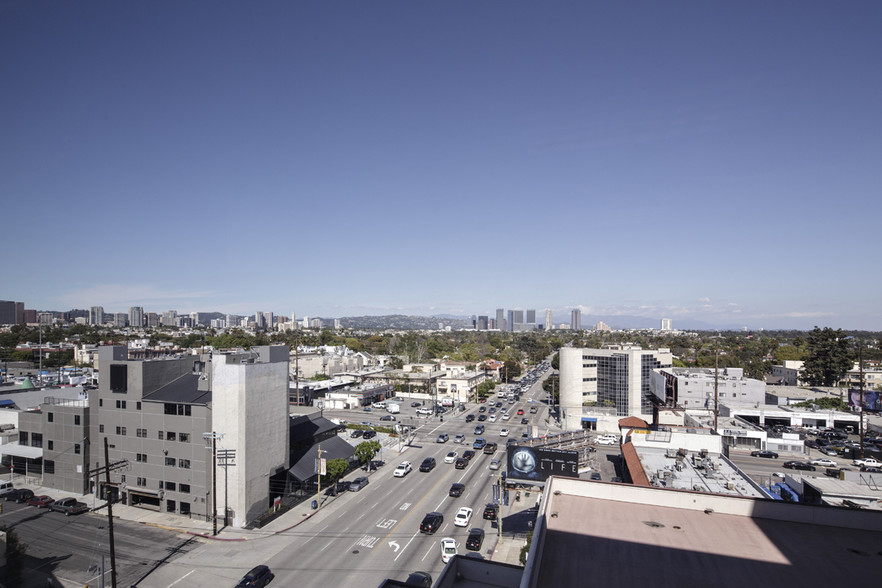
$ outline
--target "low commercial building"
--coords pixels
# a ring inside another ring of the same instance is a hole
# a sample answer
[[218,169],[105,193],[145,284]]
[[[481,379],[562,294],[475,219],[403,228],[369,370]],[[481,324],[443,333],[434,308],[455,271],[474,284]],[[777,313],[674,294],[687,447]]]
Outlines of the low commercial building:
[[673,367],[654,370],[650,382],[650,389],[658,404],[667,407],[681,407],[686,409],[703,408],[712,410],[716,402],[723,403],[756,405],[765,403],[766,398],[765,394],[766,386],[763,381],[744,377],[742,368],[722,368],[718,370],[705,368],[681,368]]

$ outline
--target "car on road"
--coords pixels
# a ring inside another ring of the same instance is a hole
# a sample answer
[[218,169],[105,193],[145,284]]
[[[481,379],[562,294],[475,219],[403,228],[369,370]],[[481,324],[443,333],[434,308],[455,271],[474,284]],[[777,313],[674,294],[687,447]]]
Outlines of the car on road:
[[393,415],[385,415],[380,418],[380,421],[396,421],[396,417]]
[[420,525],[419,529],[421,533],[430,534],[434,534],[440,527],[443,523],[443,515],[439,512],[431,512],[426,514]]
[[524,415],[524,410],[522,409],[518,409],[517,411],[517,415]]
[[506,413],[502,415],[502,420],[506,421],[509,420],[511,415],[507,413]]
[[461,457],[456,459],[455,464],[455,469],[465,469],[467,466],[469,462],[467,459]]
[[473,445],[473,449],[476,450],[482,450],[486,445],[486,440],[484,439],[479,437],[474,441]]
[[521,419],[521,424],[529,424],[529,419],[525,417]]
[[412,464],[408,461],[404,461],[397,466],[393,473],[394,477],[403,477],[412,471]]
[[488,520],[497,520],[498,516],[499,509],[498,505],[488,503],[485,507],[483,513],[483,519]]
[[465,485],[461,483],[453,483],[450,488],[448,493],[450,497],[459,497],[464,493]]
[[444,459],[445,464],[446,463],[454,463],[458,457],[458,456],[457,452],[453,451],[450,452],[448,452]]
[[589,477],[590,480],[598,481],[602,480],[601,474],[598,472],[592,472]]
[[30,489],[18,488],[20,489],[15,489],[5,494],[3,498],[8,501],[13,501],[17,503],[23,503],[30,499],[34,496],[34,492]]
[[413,401],[410,406],[414,408],[422,406],[422,403],[417,401]]
[[493,458],[490,463],[489,468],[491,470],[497,470],[500,468],[501,464],[501,459],[499,458]]
[[475,415],[473,414],[467,414],[465,418],[465,422],[471,422],[475,420]]
[[462,457],[467,460],[469,461],[475,456],[476,452],[473,450],[466,450],[465,452],[464,450]]
[[499,433],[499,435],[503,437],[507,437],[509,434],[510,433],[509,429],[505,428],[502,428]]
[[436,465],[435,458],[431,457],[426,457],[421,464],[419,468],[420,472],[430,472]]
[[239,582],[236,586],[236,588],[261,588],[267,585],[273,580],[274,576],[269,567],[260,564],[248,572]]
[[871,473],[882,473],[882,468],[873,466],[871,466],[864,465],[860,466],[860,472]]
[[480,414],[477,419],[479,422],[483,422],[487,420],[487,416],[484,414]]
[[814,459],[809,462],[812,465],[820,466],[825,467],[836,467],[838,464],[834,461],[830,459],[826,458],[817,458],[819,459]]
[[602,435],[597,437],[595,441],[597,445],[615,445],[617,442],[617,437],[614,435]]
[[465,546],[467,550],[475,551],[479,551],[482,546],[485,534],[484,530],[481,528],[474,528],[469,531]]
[[484,425],[477,425],[474,430],[474,435],[479,435],[483,434],[485,429]]
[[882,462],[874,458],[871,457],[863,459],[854,459],[851,465],[857,466],[878,467],[882,467]]
[[358,477],[351,482],[349,486],[349,491],[353,492],[357,492],[364,488],[369,483],[369,479],[366,477]]
[[75,497],[66,497],[55,501],[48,506],[50,510],[63,513],[67,516],[88,512],[90,510],[88,505],[82,502],[77,501]]
[[457,546],[456,541],[452,538],[445,538],[441,540],[441,558],[443,563],[448,563],[457,553]]
[[436,440],[437,443],[446,443],[449,439],[449,435],[446,433],[443,433],[439,434]]
[[496,415],[490,415],[488,419],[489,422],[496,422],[497,418]]
[[465,435],[461,434],[457,434],[454,439],[454,443],[463,443],[465,440]]
[[799,461],[788,461],[783,464],[783,468],[798,470],[802,470],[815,471],[816,468],[811,464]]
[[483,449],[483,453],[486,454],[492,454],[496,452],[497,448],[497,443],[491,442],[487,442],[489,443],[486,443]]
[[460,527],[465,527],[469,525],[473,512],[472,508],[466,507],[460,507],[456,514],[454,518],[454,525]]
[[480,414],[481,413],[485,413],[487,409],[486,406],[480,406],[478,410]]
[[750,455],[753,457],[770,458],[776,459],[779,457],[778,453],[772,451],[766,450],[760,450],[756,451],[752,451]]
[[26,501],[26,505],[34,506],[38,508],[48,508],[54,500],[54,499],[47,495],[39,495],[31,498]]
[[530,409],[530,413],[533,414],[537,413],[538,409],[536,406],[532,406]]
[[417,571],[410,573],[404,583],[407,587],[426,588],[431,588],[433,581],[432,577],[428,572],[422,571]]

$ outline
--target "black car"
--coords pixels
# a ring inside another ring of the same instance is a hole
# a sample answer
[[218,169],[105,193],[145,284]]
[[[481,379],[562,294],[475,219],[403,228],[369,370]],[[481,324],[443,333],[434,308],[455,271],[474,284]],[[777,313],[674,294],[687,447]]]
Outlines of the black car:
[[478,410],[481,414],[482,413],[486,412],[487,409],[486,406],[480,406]]
[[415,401],[411,403],[411,407],[418,407],[422,406],[422,403],[420,402]]
[[485,534],[484,530],[480,528],[472,528],[469,533],[465,545],[467,550],[478,551],[481,549]]
[[443,515],[438,512],[431,512],[426,514],[420,525],[420,532],[427,534],[434,534],[440,527],[443,523]]
[[602,479],[600,473],[596,472],[592,472],[589,477],[590,480],[599,481]]
[[239,582],[236,586],[236,588],[261,588],[267,585],[274,577],[274,575],[266,565],[259,565],[248,572]]
[[762,450],[758,451],[753,451],[750,455],[754,457],[768,458],[772,458],[776,459],[780,456],[775,452],[767,450]]
[[483,519],[488,520],[497,520],[498,516],[499,507],[496,505],[491,503],[486,505],[483,514]]
[[376,436],[377,435],[376,431],[370,430],[365,430],[363,433],[362,437],[365,439],[370,439]]
[[459,497],[464,493],[465,485],[461,483],[453,483],[450,488],[449,493],[449,497]]
[[433,582],[432,576],[428,572],[418,571],[410,574],[405,581],[405,586],[422,587],[431,587]]
[[356,429],[351,432],[350,437],[353,438],[361,438],[364,433],[365,432],[359,429]]
[[33,490],[18,488],[20,489],[14,489],[3,496],[4,499],[8,501],[14,501],[17,503],[23,503],[32,498],[33,498],[34,494]]
[[431,457],[426,457],[421,464],[419,468],[420,472],[430,472],[436,466],[436,462],[435,458]]
[[468,414],[465,418],[465,422],[471,422],[475,420],[475,416],[472,414]]
[[475,455],[475,451],[473,450],[467,450],[463,452],[462,457],[462,458],[468,460],[466,461],[470,461]]
[[386,415],[382,417],[379,419],[382,421],[395,421],[396,419],[396,417],[392,415]]
[[521,424],[529,424],[529,419],[525,417],[521,419]]
[[461,457],[456,459],[455,464],[455,468],[458,469],[465,469],[469,462],[468,460]]
[[480,414],[477,419],[479,422],[483,422],[487,420],[487,416],[484,414]]
[[815,466],[804,462],[796,461],[788,461],[783,464],[783,467],[788,469],[801,470],[815,471],[816,470]]

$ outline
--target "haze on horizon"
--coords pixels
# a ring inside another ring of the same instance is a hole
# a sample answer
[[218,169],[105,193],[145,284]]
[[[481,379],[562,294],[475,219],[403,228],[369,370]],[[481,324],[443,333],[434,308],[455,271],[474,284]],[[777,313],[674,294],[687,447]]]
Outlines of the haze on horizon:
[[576,306],[586,315],[659,318],[756,329],[831,327],[882,331],[878,242],[882,78],[875,74],[882,51],[882,4],[866,0],[840,5],[823,1],[719,4],[682,1],[661,3],[481,2],[196,3],[30,2],[13,0],[0,5],[0,126],[0,190],[4,223],[0,243],[7,254],[0,296],[43,311],[102,306],[109,312],[177,310],[252,314],[257,310],[330,317],[395,314],[495,315],[495,308],[554,309],[557,322]]

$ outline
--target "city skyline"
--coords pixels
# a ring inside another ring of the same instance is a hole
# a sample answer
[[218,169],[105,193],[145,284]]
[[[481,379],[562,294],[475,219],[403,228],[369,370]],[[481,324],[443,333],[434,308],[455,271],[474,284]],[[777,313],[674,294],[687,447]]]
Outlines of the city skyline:
[[631,316],[721,327],[810,330],[814,325],[882,331],[875,221],[882,209],[878,195],[882,80],[871,74],[882,51],[882,4],[861,0],[844,7],[817,1],[763,5],[549,3],[508,2],[427,4],[373,3],[243,5],[235,2],[164,5],[6,2],[0,9],[0,78],[9,90],[0,109],[0,190],[4,195],[2,248],[27,255],[4,270],[2,297],[43,311],[88,308],[200,311],[247,315],[258,309],[325,317],[373,315],[492,315],[504,298],[524,309],[553,309],[557,323],[576,308],[584,316]]

